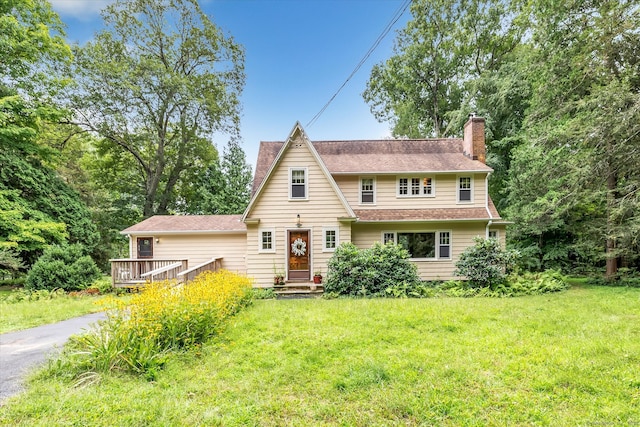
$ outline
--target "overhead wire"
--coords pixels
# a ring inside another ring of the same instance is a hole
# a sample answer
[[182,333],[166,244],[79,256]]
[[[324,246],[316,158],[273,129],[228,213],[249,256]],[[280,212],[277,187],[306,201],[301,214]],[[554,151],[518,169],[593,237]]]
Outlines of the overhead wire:
[[366,62],[371,55],[390,31],[404,13],[411,3],[412,0],[406,0],[396,11],[389,22],[361,60],[359,62],[351,73],[329,100],[313,118],[306,125],[307,128],[311,127],[319,118],[351,79]]

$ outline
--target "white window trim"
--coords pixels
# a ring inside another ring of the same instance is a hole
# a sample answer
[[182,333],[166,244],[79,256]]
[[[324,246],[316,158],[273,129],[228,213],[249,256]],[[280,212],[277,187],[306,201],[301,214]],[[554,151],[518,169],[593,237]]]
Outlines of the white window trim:
[[487,238],[492,238],[490,237],[491,233],[495,233],[495,239],[499,241],[500,239],[500,235],[499,230],[495,229],[489,229],[487,234]]
[[[289,201],[300,201],[309,199],[309,180],[308,167],[289,167],[288,179],[288,183]],[[304,171],[305,183],[304,181],[305,191],[305,198],[299,197],[292,197],[293,176],[292,178],[293,171],[297,171],[300,170]]]
[[[456,180],[456,202],[459,204],[470,204],[474,203],[474,175],[472,174],[468,175],[467,173],[463,175],[457,175]],[[460,178],[470,178],[470,201],[460,201]]]
[[[405,230],[393,231],[385,230],[381,232],[381,236],[380,241],[384,243],[384,234],[393,234],[394,243],[398,244],[398,233],[435,233],[435,257],[431,258],[410,258],[411,261],[451,261],[453,258],[453,234],[452,230],[442,229],[438,230]],[[439,256],[440,252],[440,233],[449,233],[449,249],[450,256],[446,258],[442,258]]]
[[[334,252],[340,243],[339,232],[339,227],[335,226],[336,227],[323,227],[322,230],[322,252]],[[327,245],[326,235],[327,231],[335,231],[335,248],[328,248]]]
[[[376,203],[376,179],[375,177],[365,176],[361,176],[358,181],[359,185],[359,204],[368,206],[375,205]],[[363,193],[362,184],[362,180],[365,179],[371,179],[373,182],[373,201],[371,202],[363,202],[362,199],[362,191]]]
[[[453,232],[450,230],[438,230],[437,235],[437,243],[436,247],[437,253],[437,259],[440,260],[452,260],[453,256]],[[448,246],[449,248],[449,257],[440,257],[440,247],[442,246]],[[440,243],[441,235],[441,233],[448,233],[449,235],[449,241],[448,245],[444,245]]]
[[[275,228],[260,228],[258,231],[258,253],[276,253],[276,233]],[[272,249],[263,249],[263,242],[262,238],[263,236],[263,232],[271,232]]]
[[[436,179],[435,175],[412,176],[408,175],[396,176],[396,198],[434,198],[436,195]],[[411,180],[416,178],[420,180],[420,194],[416,195],[411,194],[412,186]],[[431,179],[431,194],[423,194],[425,186],[423,184],[425,178]],[[400,179],[407,179],[407,194],[400,194]]]

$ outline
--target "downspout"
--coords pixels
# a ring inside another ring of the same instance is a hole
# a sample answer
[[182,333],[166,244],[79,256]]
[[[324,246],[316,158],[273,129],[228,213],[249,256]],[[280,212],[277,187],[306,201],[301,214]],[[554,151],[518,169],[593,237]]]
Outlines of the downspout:
[[485,207],[489,217],[489,219],[486,226],[485,233],[485,239],[489,239],[489,229],[493,222],[493,217],[491,212],[489,208],[489,185],[488,181],[491,173],[490,171],[486,176],[485,181]]

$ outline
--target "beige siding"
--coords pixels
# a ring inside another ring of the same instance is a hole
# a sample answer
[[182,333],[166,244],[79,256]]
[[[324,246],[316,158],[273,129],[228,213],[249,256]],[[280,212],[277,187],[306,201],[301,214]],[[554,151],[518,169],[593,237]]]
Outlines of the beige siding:
[[153,237],[153,257],[163,259],[188,259],[188,266],[192,267],[216,257],[223,257],[222,267],[233,272],[246,273],[246,234],[242,233],[234,234],[192,234],[158,235],[147,234],[138,236],[132,235],[132,242],[133,247],[132,258],[137,258],[135,244],[137,237]]
[[[297,229],[296,224],[298,213],[301,219],[301,230],[310,230],[311,260],[311,272],[321,270],[326,274],[326,263],[332,253],[323,251],[323,227],[339,227],[339,243],[351,239],[350,224],[339,222],[338,218],[348,216],[348,213],[325,175],[306,145],[293,143],[282,156],[280,164],[264,187],[248,218],[261,220],[258,225],[248,225],[247,238],[247,273],[255,278],[257,286],[265,287],[273,285],[273,269],[285,270],[288,255],[287,230]],[[289,171],[291,167],[298,168],[307,168],[308,196],[307,200],[289,200]],[[261,229],[275,229],[275,253],[259,253],[259,243],[258,234]]]
[[[435,197],[409,197],[397,195],[397,182],[401,175],[380,175],[375,177],[375,204],[360,204],[360,177],[374,177],[365,175],[359,176],[347,175],[333,177],[353,209],[388,209],[435,208],[484,207],[486,203],[486,193],[485,180],[486,174],[475,174],[473,181],[473,203],[457,203],[457,177],[465,175],[447,174],[439,174],[437,175],[423,175],[433,177],[435,185]],[[417,175],[407,176],[407,178],[418,177]]]
[[463,250],[474,244],[473,238],[477,236],[484,237],[486,232],[486,224],[478,223],[431,223],[427,224],[354,224],[352,228],[352,239],[354,244],[361,248],[369,247],[377,241],[382,241],[382,232],[397,232],[401,231],[418,232],[447,231],[451,233],[452,258],[448,260],[423,260],[415,261],[421,278],[425,280],[447,280],[454,277],[455,263]]

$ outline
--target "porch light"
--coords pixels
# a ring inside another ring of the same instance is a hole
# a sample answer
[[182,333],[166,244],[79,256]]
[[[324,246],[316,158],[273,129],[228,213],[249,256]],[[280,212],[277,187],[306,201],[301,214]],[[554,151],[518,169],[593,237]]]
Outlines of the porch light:
[[297,214],[297,218],[296,225],[298,228],[302,226],[301,221],[300,214]]
[[156,238],[155,241],[155,243],[159,243],[159,238]]

